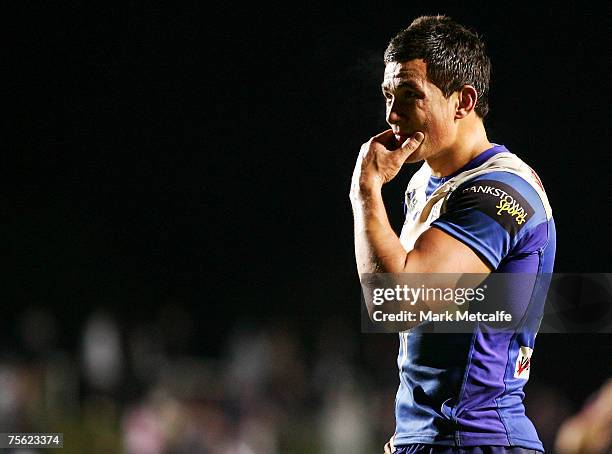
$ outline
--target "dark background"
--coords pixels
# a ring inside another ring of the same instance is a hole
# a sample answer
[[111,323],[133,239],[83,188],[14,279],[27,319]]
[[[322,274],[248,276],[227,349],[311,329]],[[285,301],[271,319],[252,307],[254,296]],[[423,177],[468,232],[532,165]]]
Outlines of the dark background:
[[[382,54],[390,37],[420,14],[444,13],[478,30],[487,42],[493,66],[489,116],[486,121],[490,141],[503,144],[531,164],[543,180],[553,208],[558,232],[556,272],[609,272],[610,193],[609,60],[608,17],[591,4],[562,2],[548,5],[500,7],[495,4],[447,5],[437,2],[415,2],[305,6],[298,3],[258,4],[187,2],[165,4],[133,1],[119,5],[21,3],[19,10],[5,11],[5,110],[7,130],[3,164],[9,185],[4,205],[8,215],[2,227],[8,272],[5,276],[3,345],[6,354],[30,355],[21,343],[16,322],[23,307],[45,307],[58,318],[57,347],[76,350],[84,318],[96,307],[115,313],[122,327],[159,316],[167,306],[180,306],[186,316],[175,322],[192,325],[192,336],[177,348],[214,357],[236,323],[276,323],[293,327],[309,349],[312,329],[325,320],[346,322],[357,350],[372,342],[389,342],[389,356],[364,359],[370,368],[386,367],[393,380],[397,337],[359,334],[359,287],[354,263],[349,184],[356,155],[362,142],[385,128],[383,99],[379,87],[383,69]],[[541,335],[539,376],[557,381],[579,403],[610,373],[611,337],[602,335]],[[392,223],[401,225],[401,193],[414,168],[409,168],[385,189]]]

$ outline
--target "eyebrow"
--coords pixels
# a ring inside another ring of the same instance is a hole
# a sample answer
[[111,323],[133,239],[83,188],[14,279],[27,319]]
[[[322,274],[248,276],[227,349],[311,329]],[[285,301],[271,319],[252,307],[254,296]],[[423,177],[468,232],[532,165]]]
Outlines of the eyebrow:
[[[412,81],[403,81],[398,84],[396,88],[398,89],[403,88],[408,88],[419,93],[422,93],[420,89],[417,84]],[[381,87],[382,91],[390,91],[389,84],[382,82]]]

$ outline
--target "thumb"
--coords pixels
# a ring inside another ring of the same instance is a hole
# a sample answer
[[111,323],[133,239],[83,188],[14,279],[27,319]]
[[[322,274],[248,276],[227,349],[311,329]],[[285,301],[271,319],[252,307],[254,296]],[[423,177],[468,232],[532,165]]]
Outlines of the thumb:
[[400,149],[405,158],[406,158],[410,155],[415,152],[422,143],[424,139],[424,134],[421,132],[416,132],[410,137],[405,141],[402,144]]

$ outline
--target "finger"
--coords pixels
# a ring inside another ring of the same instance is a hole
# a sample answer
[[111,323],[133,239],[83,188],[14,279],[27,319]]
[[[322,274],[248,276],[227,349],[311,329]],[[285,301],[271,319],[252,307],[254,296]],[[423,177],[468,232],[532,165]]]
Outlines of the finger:
[[408,158],[408,157],[416,151],[422,143],[424,139],[424,134],[420,132],[417,132],[405,141],[404,141],[401,147],[397,150],[398,156],[403,164]]
[[385,147],[385,148],[389,148],[393,149],[398,145],[395,139],[395,137],[392,129],[388,129],[376,135],[370,139],[374,142],[382,143]]
[[390,137],[393,136],[393,132],[392,129],[388,129],[384,131],[372,137],[374,138],[371,139],[378,141],[382,141],[386,140]]
[[384,454],[393,454],[395,449],[392,447],[391,440],[384,445]]
[[407,156],[415,151],[422,143],[425,135],[421,132],[417,132],[414,134],[401,144],[401,149]]

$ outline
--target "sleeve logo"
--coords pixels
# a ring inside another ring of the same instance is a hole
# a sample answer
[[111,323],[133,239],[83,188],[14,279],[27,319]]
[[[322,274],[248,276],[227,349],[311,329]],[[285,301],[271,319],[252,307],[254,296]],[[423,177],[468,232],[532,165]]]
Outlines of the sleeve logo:
[[519,352],[516,362],[515,367],[514,377],[527,380],[529,377],[531,361],[531,357],[534,350],[528,347],[521,346]]
[[505,212],[509,214],[515,221],[518,225],[522,225],[526,221],[527,213],[526,209],[512,196],[499,188],[486,185],[474,185],[463,190],[464,194],[469,191],[477,193],[489,194],[499,199],[498,204],[494,205],[498,210],[496,214],[500,216]]
[[535,213],[534,209],[527,200],[517,189],[501,181],[495,180],[478,180],[468,182],[454,192],[449,200],[447,212],[468,212],[472,210],[480,211],[495,221],[513,237],[526,225]]

